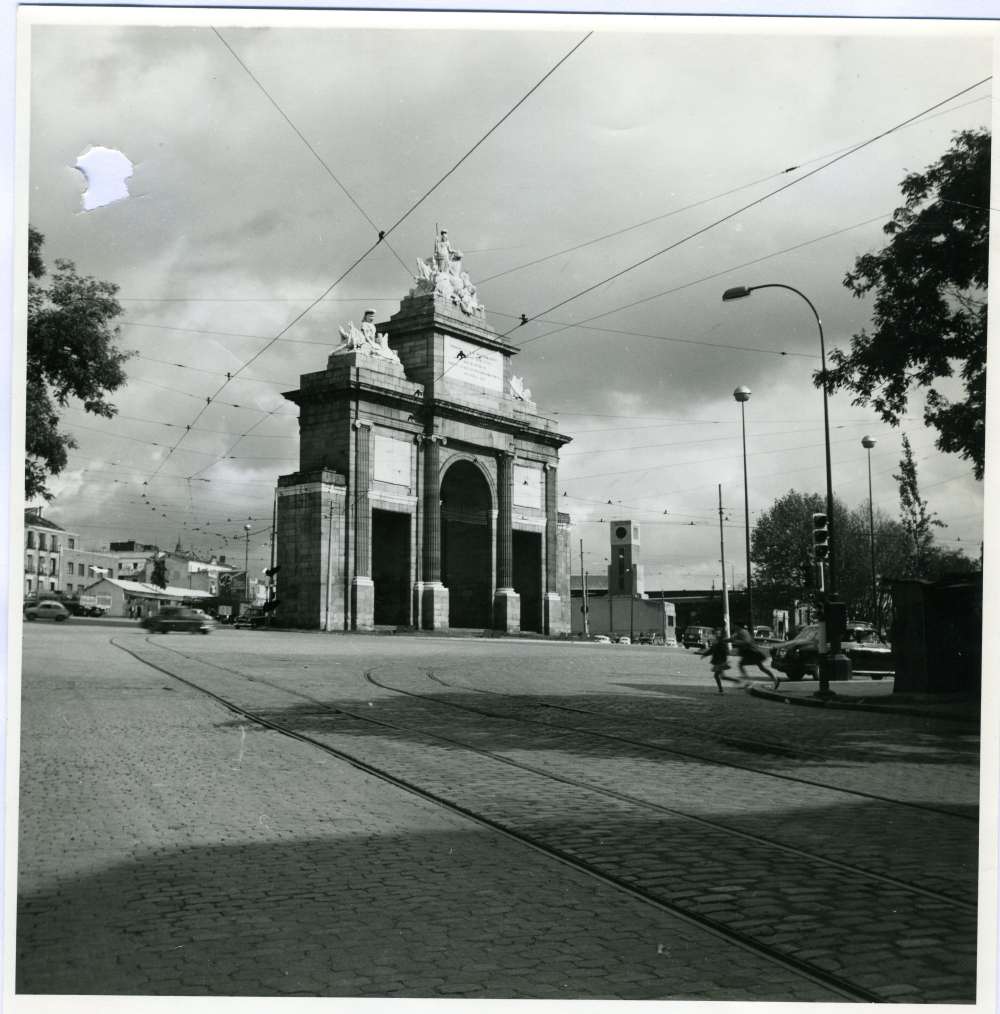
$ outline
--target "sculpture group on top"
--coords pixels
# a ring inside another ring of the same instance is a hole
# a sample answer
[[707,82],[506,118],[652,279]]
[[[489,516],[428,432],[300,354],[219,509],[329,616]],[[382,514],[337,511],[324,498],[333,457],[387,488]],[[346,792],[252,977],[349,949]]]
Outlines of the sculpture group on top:
[[477,298],[475,288],[466,271],[462,270],[462,252],[452,248],[448,239],[447,230],[442,229],[436,238],[433,255],[428,259],[417,258],[417,270],[416,284],[410,295],[432,294],[448,299],[468,316],[484,316],[484,308]]
[[348,324],[349,331],[339,328],[343,341],[334,351],[334,355],[354,353],[378,357],[399,364],[400,360],[398,354],[388,346],[388,334],[377,332],[374,322],[375,309],[366,309],[360,329],[355,326],[351,320]]

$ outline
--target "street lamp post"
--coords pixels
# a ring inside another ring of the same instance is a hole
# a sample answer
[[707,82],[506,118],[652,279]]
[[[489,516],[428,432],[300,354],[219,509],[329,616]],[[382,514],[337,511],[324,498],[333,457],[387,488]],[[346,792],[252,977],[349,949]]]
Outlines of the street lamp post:
[[747,588],[746,589],[747,611],[747,628],[752,637],[754,624],[753,615],[752,584],[751,579],[751,546],[749,517],[745,425],[745,404],[749,399],[752,393],[747,386],[739,386],[734,392],[734,398],[741,406],[744,477],[745,523]]
[[249,547],[249,542],[251,526],[250,524],[245,524],[244,528],[246,535],[245,560],[245,599],[248,604],[250,600],[249,587],[248,557]]
[[[824,618],[821,624],[820,637],[821,649],[826,643],[827,653],[821,665],[821,696],[829,695],[829,679],[846,680],[851,678],[850,660],[840,651],[841,625],[839,621],[843,610],[836,596],[836,545],[833,506],[832,472],[828,406],[829,390],[825,357],[825,339],[821,320],[815,306],[804,293],[794,287],[781,283],[767,283],[754,286],[738,286],[727,289],[722,296],[723,302],[748,297],[755,289],[772,288],[782,288],[794,293],[804,300],[813,313],[818,327],[820,343],[824,417],[824,434],[827,498],[827,511],[829,530],[829,581],[825,582],[823,594]],[[827,645],[826,636],[828,623],[833,633]],[[836,619],[830,624],[831,612],[836,613]]]
[[876,444],[876,439],[866,435],[862,441],[863,447],[867,448],[868,456],[869,500],[871,569],[874,619],[876,629],[881,637],[880,614],[880,608],[876,580],[875,544],[874,535],[873,504],[871,466],[871,450]]

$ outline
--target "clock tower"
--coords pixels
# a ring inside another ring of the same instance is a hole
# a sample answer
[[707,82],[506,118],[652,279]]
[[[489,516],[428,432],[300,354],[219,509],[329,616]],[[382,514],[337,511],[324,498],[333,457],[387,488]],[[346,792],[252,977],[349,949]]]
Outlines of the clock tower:
[[611,559],[608,570],[608,594],[612,595],[641,597],[644,590],[643,568],[640,563],[640,532],[639,523],[628,520],[615,520],[610,522],[610,537]]

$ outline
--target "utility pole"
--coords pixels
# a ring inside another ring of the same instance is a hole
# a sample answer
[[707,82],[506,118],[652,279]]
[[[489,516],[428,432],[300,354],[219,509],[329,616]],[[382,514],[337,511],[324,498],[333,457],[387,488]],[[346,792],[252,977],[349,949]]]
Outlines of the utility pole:
[[587,576],[584,567],[584,554],[583,541],[581,538],[580,543],[581,577],[583,625],[583,632],[585,637],[589,637],[589,626],[587,586]]
[[268,605],[267,624],[269,628],[273,624],[273,607],[270,605],[274,598],[273,591],[275,564],[275,540],[276,518],[277,490],[275,491],[272,510],[272,523],[270,536],[270,563],[268,577]]
[[250,531],[252,526],[247,523],[244,527],[246,535],[245,558],[245,600],[249,606],[250,599],[248,561],[249,545]]
[[721,492],[721,483],[718,487],[719,503],[720,543],[722,578],[722,595],[724,615],[724,631],[727,638],[731,635],[728,594],[725,571],[726,564],[725,557],[723,515],[723,510]]

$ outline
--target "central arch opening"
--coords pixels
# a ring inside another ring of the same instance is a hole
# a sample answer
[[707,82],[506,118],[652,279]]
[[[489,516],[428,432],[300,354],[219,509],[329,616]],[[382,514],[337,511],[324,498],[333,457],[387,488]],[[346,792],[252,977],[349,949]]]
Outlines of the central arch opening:
[[479,468],[469,461],[459,461],[448,468],[441,483],[441,566],[442,582],[449,590],[449,623],[450,627],[485,628],[492,626],[492,544],[491,521],[492,499],[488,482]]

